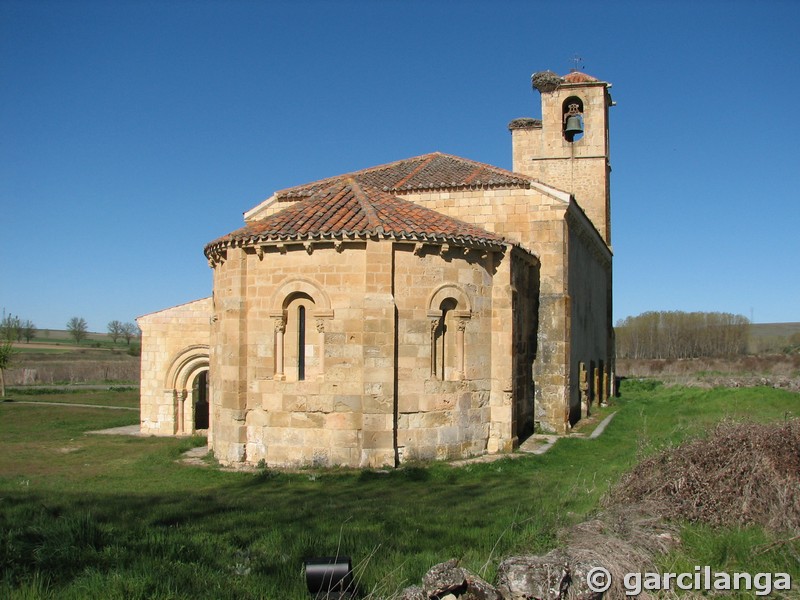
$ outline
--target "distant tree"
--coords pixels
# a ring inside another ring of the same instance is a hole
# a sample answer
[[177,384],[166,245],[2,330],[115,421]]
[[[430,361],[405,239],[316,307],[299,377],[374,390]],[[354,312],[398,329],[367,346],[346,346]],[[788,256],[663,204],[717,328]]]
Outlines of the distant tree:
[[88,325],[84,318],[74,317],[67,322],[67,330],[75,340],[77,344],[87,337]]
[[138,337],[141,333],[137,325],[131,322],[123,324],[123,329],[121,334],[125,339],[127,344],[130,345],[131,341],[134,337]]
[[708,312],[699,312],[664,311],[660,312],[647,312],[634,317],[629,317],[617,323],[616,332],[617,357],[622,358],[647,359],[664,359],[731,356],[746,353],[749,330],[749,322],[745,317],[728,313]]
[[15,352],[12,340],[6,339],[0,343],[0,397],[5,397],[5,388],[4,371],[10,366],[14,352]]
[[114,321],[109,322],[107,328],[108,332],[111,337],[113,342],[116,343],[118,338],[123,335],[124,325],[123,323],[117,320],[112,320]]
[[20,318],[9,314],[0,321],[0,336],[3,340],[20,341],[22,337],[20,330],[21,328]]
[[33,322],[28,319],[21,324],[20,329],[21,335],[28,343],[35,337],[37,333],[37,329]]

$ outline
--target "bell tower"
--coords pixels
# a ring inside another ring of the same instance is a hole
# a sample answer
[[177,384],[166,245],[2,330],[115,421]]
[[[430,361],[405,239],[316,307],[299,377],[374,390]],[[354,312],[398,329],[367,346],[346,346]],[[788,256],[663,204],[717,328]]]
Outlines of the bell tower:
[[562,78],[551,71],[536,72],[532,77],[532,84],[541,94],[541,119],[517,119],[508,124],[512,135],[513,157],[513,171],[536,178],[543,183],[572,194],[580,207],[585,211],[606,243],[611,245],[610,206],[610,175],[608,110],[613,104],[609,91],[611,85],[582,72],[573,71]]

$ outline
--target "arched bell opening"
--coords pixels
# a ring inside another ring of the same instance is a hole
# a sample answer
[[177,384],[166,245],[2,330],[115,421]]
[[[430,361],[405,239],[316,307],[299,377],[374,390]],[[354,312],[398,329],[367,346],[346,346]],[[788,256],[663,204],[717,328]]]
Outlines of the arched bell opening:
[[564,139],[570,143],[578,141],[584,137],[584,105],[582,100],[576,96],[570,96],[562,103],[562,126]]

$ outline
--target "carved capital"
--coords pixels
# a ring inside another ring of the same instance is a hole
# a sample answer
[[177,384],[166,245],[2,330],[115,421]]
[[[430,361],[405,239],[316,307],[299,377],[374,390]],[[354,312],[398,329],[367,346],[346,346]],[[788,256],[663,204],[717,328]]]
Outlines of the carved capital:
[[275,333],[281,333],[281,334],[285,333],[286,324],[284,319],[280,318],[282,319],[276,319],[274,327]]

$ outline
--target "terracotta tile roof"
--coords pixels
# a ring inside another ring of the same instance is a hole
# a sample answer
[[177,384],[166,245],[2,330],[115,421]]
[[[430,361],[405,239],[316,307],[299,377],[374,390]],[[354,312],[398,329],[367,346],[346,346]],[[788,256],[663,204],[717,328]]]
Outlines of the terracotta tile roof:
[[345,177],[351,177],[360,183],[385,191],[398,193],[437,189],[515,187],[528,187],[531,179],[522,175],[486,164],[446,154],[435,152],[327,179],[278,191],[275,195],[276,200],[281,201],[295,200],[309,196],[328,186],[335,180]]
[[579,83],[600,82],[597,78],[582,72],[578,71],[572,71],[563,77],[564,82],[569,83]]
[[[289,205],[284,209],[264,219],[251,222],[244,227],[206,245],[205,253],[226,247],[272,242],[375,237],[452,244],[470,247],[497,247],[504,244],[504,238],[475,226],[395,196],[388,192],[358,180],[356,176],[352,175],[316,183],[304,188],[305,198]],[[419,168],[424,168],[424,161],[406,169],[407,177],[414,177]]]

